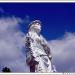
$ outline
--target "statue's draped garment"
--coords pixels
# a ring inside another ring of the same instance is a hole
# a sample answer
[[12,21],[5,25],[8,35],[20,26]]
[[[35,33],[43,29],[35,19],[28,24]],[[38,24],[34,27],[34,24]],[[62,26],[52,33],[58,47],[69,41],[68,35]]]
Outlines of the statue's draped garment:
[[50,48],[45,38],[43,38],[43,37],[39,32],[39,34],[34,30],[36,29],[33,29],[29,31],[28,32],[26,36],[25,46],[26,48],[26,61],[29,67],[30,67],[30,71],[33,72],[43,72],[47,73],[48,72],[52,72],[51,60],[52,56],[51,58],[51,53]]

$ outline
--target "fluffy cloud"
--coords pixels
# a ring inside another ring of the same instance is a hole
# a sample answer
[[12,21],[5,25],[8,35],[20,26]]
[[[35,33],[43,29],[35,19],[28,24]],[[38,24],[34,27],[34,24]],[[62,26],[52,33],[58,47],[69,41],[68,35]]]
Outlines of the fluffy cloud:
[[55,64],[58,72],[75,72],[75,33],[67,33],[69,32],[65,33],[63,37],[59,38],[58,39],[49,41],[49,44],[51,48],[53,58],[52,62],[53,60],[53,64]]
[[[25,59],[26,59],[25,54],[23,51],[24,51],[23,48],[24,50],[24,45],[25,41],[24,40],[25,34],[20,31],[19,26],[20,23],[23,22],[21,19],[13,16],[14,17],[6,17],[0,18],[0,70],[1,72],[2,68],[6,66],[10,68],[12,72],[29,72],[29,68],[27,67]],[[50,40],[49,43],[52,53],[53,59],[52,58],[52,63],[55,64],[56,67],[58,72],[75,72],[75,53],[74,55],[75,51],[75,33],[65,33],[63,37],[53,40]]]
[[22,50],[23,50],[24,44],[24,33],[21,32],[19,28],[19,23],[21,23],[22,22],[20,18],[12,17],[2,17],[4,18],[0,18],[0,70],[1,72],[2,68],[6,66],[10,68],[12,72],[28,72],[29,70],[29,69],[26,64],[25,59],[25,55]]

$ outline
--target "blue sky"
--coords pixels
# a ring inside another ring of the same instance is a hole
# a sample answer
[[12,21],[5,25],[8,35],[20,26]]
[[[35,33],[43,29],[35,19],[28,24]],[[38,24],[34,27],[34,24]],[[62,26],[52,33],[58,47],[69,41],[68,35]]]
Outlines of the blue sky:
[[27,33],[28,29],[28,24],[32,21],[38,19],[42,22],[42,29],[41,33],[47,40],[50,46],[52,53],[52,58],[53,56],[52,63],[53,64],[55,64],[57,71],[58,72],[75,72],[75,54],[74,55],[75,51],[75,3],[0,3],[0,71],[1,73],[1,69],[5,66],[9,66],[7,67],[11,68],[12,72],[29,72],[29,69],[26,64],[25,59],[24,46],[25,48],[25,34]]
[[[30,22],[36,19],[38,19],[42,21],[42,33],[48,40],[58,38],[58,37],[63,35],[65,31],[70,32],[75,32],[75,24],[74,26],[75,22],[75,4],[73,3],[16,3],[18,4],[14,3],[3,4],[5,3],[1,4],[0,3],[0,7],[4,9],[7,13],[8,14],[4,13],[2,14],[5,14],[7,16],[12,15],[16,15],[14,16],[20,17],[24,19],[28,19],[29,21]],[[27,29],[23,29],[28,27],[26,26],[30,23],[26,23],[28,24],[26,25],[22,25],[22,31],[27,31]]]

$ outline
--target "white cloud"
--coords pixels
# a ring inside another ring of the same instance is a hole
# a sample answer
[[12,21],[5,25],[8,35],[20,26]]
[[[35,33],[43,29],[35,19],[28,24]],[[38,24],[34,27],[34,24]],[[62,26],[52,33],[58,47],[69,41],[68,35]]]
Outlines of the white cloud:
[[16,17],[2,17],[4,18],[0,18],[0,70],[1,72],[2,68],[6,66],[10,68],[12,72],[28,72],[29,70],[26,64],[25,59],[25,54],[22,53],[22,50],[24,46],[24,33],[21,32],[19,28],[19,24],[21,21],[21,19]]
[[68,32],[64,34],[64,36],[58,39],[49,41],[50,46],[51,48],[53,59],[54,60],[52,60],[55,65],[56,65],[57,69],[57,71],[62,72],[75,72],[75,33],[68,33]]
[[[4,66],[8,66],[11,70],[13,72],[29,72],[29,69],[26,64],[25,59],[26,59],[25,55],[22,50],[23,50],[24,45],[25,41],[24,43],[24,38],[25,34],[20,31],[19,27],[19,23],[24,22],[21,19],[13,16],[14,17],[6,17],[0,18],[0,72]],[[74,55],[75,51],[75,33],[64,33],[66,34],[62,37],[54,40],[49,41],[49,43],[52,53],[53,58],[52,60],[56,67],[58,72],[75,72],[75,53]]]

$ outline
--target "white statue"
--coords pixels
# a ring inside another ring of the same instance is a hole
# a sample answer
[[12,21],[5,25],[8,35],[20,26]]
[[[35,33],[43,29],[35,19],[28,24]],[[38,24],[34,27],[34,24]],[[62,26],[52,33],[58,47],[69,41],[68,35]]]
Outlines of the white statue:
[[29,24],[29,30],[26,36],[26,40],[25,44],[26,50],[26,61],[28,65],[30,68],[30,72],[38,72],[42,73],[43,72],[48,73],[46,72],[50,73],[48,72],[53,72],[51,62],[51,57],[52,59],[50,49],[47,42],[40,33],[41,29],[41,22],[38,20],[36,20],[32,22]]

